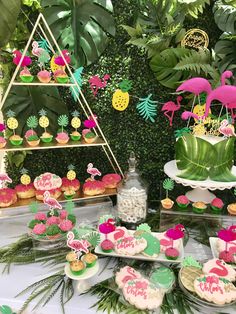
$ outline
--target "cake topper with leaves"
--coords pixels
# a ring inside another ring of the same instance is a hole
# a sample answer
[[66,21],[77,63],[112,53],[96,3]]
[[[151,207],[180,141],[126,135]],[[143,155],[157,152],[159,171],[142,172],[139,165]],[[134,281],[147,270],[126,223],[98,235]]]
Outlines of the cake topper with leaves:
[[60,115],[58,118],[58,124],[61,128],[61,132],[64,132],[64,128],[68,126],[69,122],[68,116],[66,115]]
[[32,136],[34,132],[34,129],[36,129],[38,125],[38,118],[34,115],[32,115],[28,117],[27,121],[27,125],[30,130],[32,130]]
[[76,177],[76,172],[73,170],[75,170],[75,166],[72,164],[71,164],[66,168],[68,168],[67,177],[67,179],[71,181],[75,179]]
[[168,194],[170,190],[171,192],[174,188],[174,181],[172,179],[168,178],[164,180],[163,183],[163,188],[165,189],[166,193],[166,198],[168,198]]

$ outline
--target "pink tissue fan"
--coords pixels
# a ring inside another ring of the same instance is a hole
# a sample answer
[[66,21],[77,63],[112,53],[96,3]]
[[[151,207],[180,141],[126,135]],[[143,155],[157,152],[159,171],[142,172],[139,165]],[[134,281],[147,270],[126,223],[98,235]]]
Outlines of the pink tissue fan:
[[[15,50],[14,52],[13,50],[13,62],[15,65],[19,65],[19,63],[22,68],[23,66],[26,70],[26,67],[30,65],[32,62],[31,58],[28,56],[24,56],[23,60],[21,61],[22,56],[22,54],[19,50]],[[21,64],[20,64],[20,60],[21,62]]]

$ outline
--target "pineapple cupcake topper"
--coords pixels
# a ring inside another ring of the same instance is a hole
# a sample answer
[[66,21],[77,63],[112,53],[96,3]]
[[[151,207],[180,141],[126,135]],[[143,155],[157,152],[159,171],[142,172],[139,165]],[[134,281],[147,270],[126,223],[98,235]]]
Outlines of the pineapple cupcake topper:
[[61,128],[61,132],[64,132],[64,129],[67,125],[68,127],[69,121],[69,120],[67,116],[68,115],[60,115],[58,118],[58,124]]
[[23,167],[20,171],[21,174],[20,181],[23,185],[29,185],[31,183],[31,179],[29,175],[28,174],[28,170],[24,168]]
[[119,88],[121,89],[118,89],[114,92],[112,100],[112,105],[114,108],[115,109],[119,111],[123,111],[128,107],[129,101],[129,95],[128,91],[132,88],[132,81],[128,80],[124,80],[119,84]]
[[7,118],[8,117],[7,121],[7,125],[9,129],[13,130],[14,136],[15,134],[15,130],[17,129],[18,125],[18,120],[15,118],[16,114],[14,111],[10,110],[8,110],[6,114]]
[[44,127],[44,131],[47,132],[46,128],[49,126],[49,120],[47,116],[47,111],[43,109],[42,108],[39,112],[40,117],[39,122],[39,124],[43,129]]
[[76,174],[75,170],[74,172],[75,166],[71,164],[68,166],[67,179],[71,181],[75,179],[76,178]]
[[77,132],[77,130],[81,125],[81,121],[79,117],[78,118],[79,114],[79,113],[76,109],[73,113],[72,111],[72,115],[73,117],[71,121],[71,125]]

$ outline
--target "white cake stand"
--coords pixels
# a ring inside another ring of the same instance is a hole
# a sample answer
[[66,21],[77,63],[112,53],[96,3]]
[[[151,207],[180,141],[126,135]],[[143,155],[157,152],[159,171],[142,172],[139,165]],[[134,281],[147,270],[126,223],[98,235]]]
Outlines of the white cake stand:
[[[165,174],[169,177],[176,182],[181,184],[185,186],[189,186],[193,188],[194,189],[186,193],[186,195],[190,201],[194,202],[201,201],[205,202],[207,204],[211,203],[211,202],[215,197],[215,195],[209,191],[230,189],[236,186],[236,181],[234,182],[223,182],[213,181],[209,179],[202,181],[189,180],[178,177],[178,174],[182,173],[181,172],[178,168],[177,169],[176,162],[177,161],[173,160],[165,164],[164,169]],[[232,174],[236,176],[236,168],[234,165],[232,169]]]
[[78,292],[81,293],[85,292],[87,290],[91,287],[91,285],[88,281],[88,279],[96,275],[99,270],[99,265],[98,260],[94,266],[90,268],[86,268],[86,269],[84,273],[80,275],[75,275],[71,272],[69,263],[66,264],[64,269],[65,273],[67,276],[68,277],[76,281],[77,281],[76,287]]

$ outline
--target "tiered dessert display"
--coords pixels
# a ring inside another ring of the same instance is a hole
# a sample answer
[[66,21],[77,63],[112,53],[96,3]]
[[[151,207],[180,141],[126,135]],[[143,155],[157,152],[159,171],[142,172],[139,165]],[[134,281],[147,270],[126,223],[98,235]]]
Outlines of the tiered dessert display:
[[[0,108],[2,107],[8,96],[12,86],[31,86],[31,88],[37,88],[37,86],[59,86],[70,87],[75,97],[87,118],[82,125],[86,128],[82,130],[82,137],[78,130],[81,126],[81,121],[77,110],[74,111],[71,118],[64,114],[59,115],[57,121],[59,128],[57,134],[51,134],[48,130],[50,121],[44,108],[40,110],[38,115],[32,115],[26,118],[28,130],[22,137],[17,134],[18,122],[15,114],[12,110],[8,110],[6,124],[12,135],[6,139],[4,133],[5,125],[1,124],[1,143],[0,147],[2,151],[14,151],[76,147],[101,146],[115,172],[119,172],[123,177],[123,173],[101,129],[99,125],[99,119],[93,113],[83,94],[77,81],[69,66],[70,60],[70,53],[66,50],[61,51],[43,15],[39,15],[23,53],[19,51],[15,51],[13,61],[17,66],[7,89],[2,100]],[[34,190],[37,199],[41,200],[45,190],[51,189],[50,193],[56,198],[60,197],[63,191],[63,198],[58,199],[60,200],[72,198],[77,199],[101,196],[102,194],[109,195],[115,195],[117,182],[122,178],[118,175],[114,180],[114,174],[104,177],[102,181],[95,180],[93,174],[90,180],[84,183],[83,192],[79,190],[80,185],[77,181],[74,169],[70,169],[66,179],[62,182],[58,178],[56,186],[39,186],[37,177],[34,181],[34,186],[29,182],[17,188],[17,194],[21,201],[13,206],[25,206],[33,200],[26,201],[30,197],[28,192],[26,197],[22,197],[21,191],[30,190],[33,197]],[[38,26],[42,31],[50,49],[39,47],[39,43],[32,40]],[[32,75],[29,68],[33,63],[36,58],[40,70],[36,76]],[[69,135],[66,129],[70,123],[74,130]],[[42,134],[37,134],[35,130],[39,125],[43,130]],[[46,173],[41,175],[41,179],[53,174]],[[90,171],[96,171],[91,162],[90,167]],[[27,52],[32,43],[32,48],[30,53]],[[49,63],[51,68],[51,72],[45,69],[49,69]],[[19,73],[20,67],[24,68]],[[52,45],[48,37],[51,37]],[[113,183],[111,187],[110,181]]]

